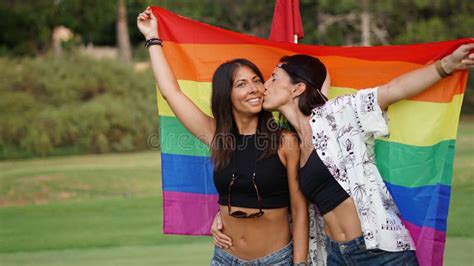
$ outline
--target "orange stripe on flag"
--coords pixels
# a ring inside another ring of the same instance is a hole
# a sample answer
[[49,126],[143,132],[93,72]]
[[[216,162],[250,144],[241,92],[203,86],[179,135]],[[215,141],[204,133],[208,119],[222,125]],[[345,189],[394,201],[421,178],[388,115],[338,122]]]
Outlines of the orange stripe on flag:
[[[261,70],[265,78],[269,77],[279,59],[283,56],[294,54],[290,51],[274,47],[255,45],[207,44],[179,44],[167,42],[164,47],[169,61],[175,73],[177,79],[184,80],[191,80],[201,82],[210,82],[215,69],[223,62],[237,58],[246,58],[255,63]],[[419,68],[420,64],[400,61],[372,61],[340,56],[319,56],[328,68],[331,75],[332,85],[338,87],[348,87],[358,89],[374,87],[384,84],[406,72]],[[410,99],[413,100],[431,102],[451,102],[453,95],[463,94],[467,78],[467,72],[456,72],[452,77],[444,79],[421,94]]]

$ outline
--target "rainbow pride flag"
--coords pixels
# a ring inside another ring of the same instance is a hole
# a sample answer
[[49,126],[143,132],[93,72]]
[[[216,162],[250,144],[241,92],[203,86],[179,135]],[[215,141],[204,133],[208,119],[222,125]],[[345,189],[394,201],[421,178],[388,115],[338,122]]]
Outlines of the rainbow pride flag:
[[[455,142],[460,111],[467,78],[467,71],[455,73],[419,95],[389,107],[390,138],[376,140],[376,156],[379,169],[401,212],[403,221],[411,233],[417,247],[417,255],[421,265],[441,265],[444,251],[453,166]],[[470,39],[413,45],[368,47],[335,47],[298,45],[274,42],[222,29],[194,21],[171,13],[161,8],[154,7],[153,12],[158,18],[160,36],[164,41],[165,52],[183,91],[206,113],[210,115],[211,78],[214,71],[224,61],[236,58],[247,58],[259,66],[265,77],[269,77],[280,57],[297,53],[309,54],[320,58],[328,68],[332,78],[331,97],[383,84],[400,75],[441,58]],[[212,171],[208,148],[188,132],[177,119],[157,89],[157,95],[161,137],[164,220],[164,233],[171,234],[208,235],[213,218],[217,211],[217,193],[213,184]]]

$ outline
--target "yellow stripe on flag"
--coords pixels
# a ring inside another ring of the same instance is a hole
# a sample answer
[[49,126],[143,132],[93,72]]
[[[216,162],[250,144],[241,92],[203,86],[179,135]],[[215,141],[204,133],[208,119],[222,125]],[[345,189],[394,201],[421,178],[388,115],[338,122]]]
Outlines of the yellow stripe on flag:
[[[463,95],[455,95],[450,103],[437,103],[405,100],[390,106],[388,111],[390,132],[389,140],[403,144],[419,146],[430,146],[445,140],[455,139],[457,131],[458,119],[457,115],[460,111]],[[184,80],[179,80],[178,82],[183,92],[203,111],[208,115],[212,116],[210,105],[211,93],[211,83],[207,82],[200,82]],[[157,87],[157,95],[159,114],[161,116],[175,117],[175,115],[159,92]],[[331,87],[329,91],[329,98],[333,98],[341,95],[354,93],[358,90],[350,88]]]
[[433,103],[407,100],[391,105],[388,110],[390,133],[389,140],[404,144],[420,146],[430,146],[438,143],[444,140],[456,139],[457,130],[459,121],[459,115],[463,99],[463,95],[455,95],[450,103]]
[[[184,80],[178,80],[179,85],[184,94],[188,96],[203,112],[212,117],[211,104],[210,102],[211,98],[211,92],[212,86],[210,82],[200,82]],[[166,101],[162,96],[159,89],[156,85],[158,109],[159,116],[164,116],[175,117],[175,115]]]
[[[448,103],[437,103],[408,100],[401,101],[390,106],[388,111],[390,134],[389,140],[395,142],[409,145],[422,146],[429,146],[434,145],[442,141],[447,140],[456,139],[458,120],[463,98],[463,94],[453,95],[452,101]],[[351,88],[331,87],[329,91],[329,98],[331,99],[338,96],[357,92],[357,90]]]

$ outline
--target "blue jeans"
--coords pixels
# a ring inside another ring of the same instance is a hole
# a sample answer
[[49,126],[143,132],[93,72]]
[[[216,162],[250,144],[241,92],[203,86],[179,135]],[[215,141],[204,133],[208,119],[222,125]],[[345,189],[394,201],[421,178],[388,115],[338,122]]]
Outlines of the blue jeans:
[[378,249],[366,249],[364,238],[365,237],[361,236],[345,243],[339,243],[327,238],[326,245],[328,254],[327,261],[327,266],[338,265],[359,265],[363,266],[365,265],[370,266],[374,265],[405,266],[417,266],[418,264],[414,250],[410,250],[395,252],[391,252]]
[[251,260],[244,260],[230,254],[224,250],[215,246],[214,255],[211,261],[211,266],[224,265],[244,265],[248,266],[267,265],[293,265],[293,245],[291,241],[288,245],[277,251],[273,253],[257,259]]

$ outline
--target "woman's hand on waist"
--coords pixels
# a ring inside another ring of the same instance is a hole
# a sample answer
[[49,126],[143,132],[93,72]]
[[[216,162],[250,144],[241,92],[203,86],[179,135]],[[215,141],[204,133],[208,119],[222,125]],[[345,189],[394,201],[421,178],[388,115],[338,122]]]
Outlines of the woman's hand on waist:
[[222,231],[223,230],[223,226],[221,217],[220,212],[217,212],[216,216],[215,216],[211,226],[211,232],[214,242],[214,244],[220,248],[228,248],[232,247],[232,240],[229,236],[225,235]]

